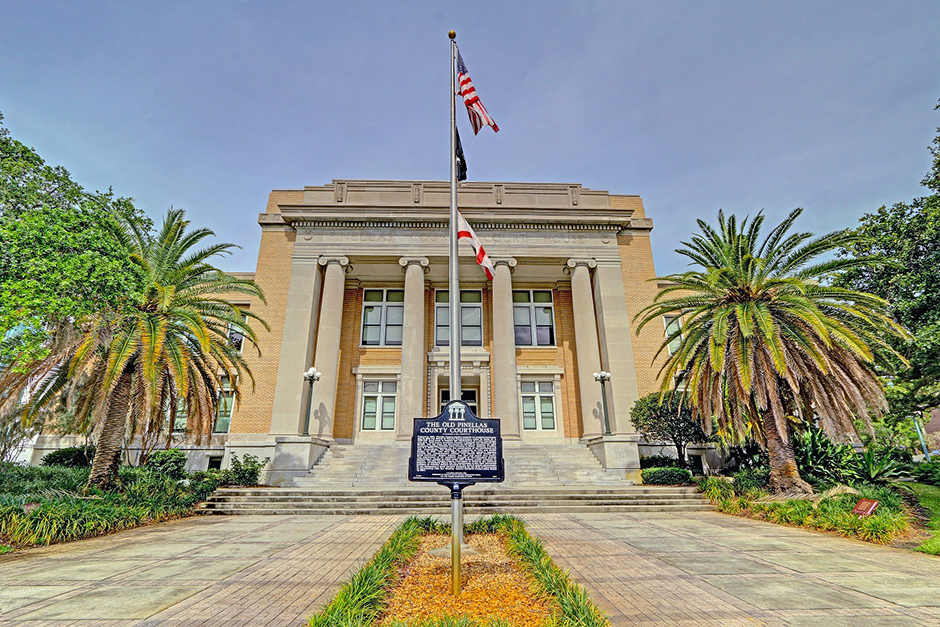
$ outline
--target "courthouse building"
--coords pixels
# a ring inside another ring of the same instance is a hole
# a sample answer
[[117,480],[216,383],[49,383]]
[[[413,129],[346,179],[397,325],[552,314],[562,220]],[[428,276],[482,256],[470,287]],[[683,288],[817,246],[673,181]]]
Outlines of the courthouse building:
[[[270,332],[258,329],[260,355],[246,343],[242,351],[256,382],[241,381],[241,400],[234,408],[230,392],[224,393],[212,438],[202,446],[187,445],[191,468],[224,465],[231,453],[271,457],[265,478],[275,485],[306,473],[331,445],[381,444],[403,447],[410,440],[414,417],[436,416],[449,398],[448,240],[449,183],[440,181],[382,181],[338,180],[326,185],[273,191],[258,220],[262,233],[255,278],[267,301],[239,301],[270,324]],[[628,417],[636,398],[658,389],[655,354],[664,338],[664,323],[649,325],[637,336],[634,317],[658,292],[650,245],[651,218],[646,217],[640,196],[617,195],[572,184],[462,182],[457,204],[495,263],[495,278],[488,282],[466,243],[460,243],[461,395],[479,416],[499,418],[506,448],[565,443],[590,448],[609,471],[630,479],[639,479],[638,439]],[[612,374],[606,388],[611,436],[606,437],[601,387],[592,375],[602,369]],[[311,391],[302,374],[311,366],[323,374]],[[38,442],[33,459],[63,443]],[[175,426],[183,437],[183,420]]]
[[[243,350],[256,382],[243,381],[241,401],[226,418],[225,451],[271,457],[269,479],[276,483],[306,472],[331,443],[401,445],[410,440],[414,417],[436,416],[448,400],[449,348],[447,272],[449,183],[436,181],[376,181],[338,180],[328,185],[273,191],[258,221],[263,232],[255,277],[267,301],[245,303],[272,326],[270,332],[259,332],[261,357],[247,345]],[[554,443],[589,444],[605,465],[634,479],[638,474],[637,440],[628,416],[635,399],[658,388],[653,356],[664,338],[664,325],[651,324],[638,336],[633,318],[657,293],[649,236],[653,225],[637,195],[616,195],[575,184],[548,184],[462,182],[459,187],[458,206],[483,243],[496,267],[494,281],[487,281],[466,243],[460,243],[461,374],[462,396],[480,416],[500,418],[504,442],[521,446]],[[612,374],[606,389],[611,436],[602,442],[605,429],[601,388],[592,375],[602,369]],[[302,375],[311,365],[323,374],[311,392]]]

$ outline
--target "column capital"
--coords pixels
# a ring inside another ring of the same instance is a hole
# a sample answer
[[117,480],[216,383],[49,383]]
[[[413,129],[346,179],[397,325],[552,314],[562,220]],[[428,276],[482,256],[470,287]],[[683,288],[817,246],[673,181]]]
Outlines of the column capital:
[[429,260],[427,257],[415,256],[404,256],[398,259],[403,272],[405,272],[410,264],[417,264],[422,268],[425,274],[429,272]]
[[579,266],[583,266],[591,269],[597,266],[596,260],[592,258],[569,258],[566,262],[564,271],[567,275],[575,268]]
[[513,257],[490,257],[490,260],[493,264],[495,268],[501,265],[505,265],[509,268],[510,272],[514,272],[514,269],[517,265],[517,260]]
[[331,263],[336,263],[348,272],[351,268],[348,258],[344,256],[320,256],[317,261],[318,265],[326,267]]

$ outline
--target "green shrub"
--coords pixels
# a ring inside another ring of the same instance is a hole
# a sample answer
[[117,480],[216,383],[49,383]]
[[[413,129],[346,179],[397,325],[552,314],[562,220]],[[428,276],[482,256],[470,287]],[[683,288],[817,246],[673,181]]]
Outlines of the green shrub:
[[640,463],[641,469],[651,468],[680,467],[679,460],[675,457],[667,455],[651,455],[649,456],[640,456]]
[[210,494],[223,484],[222,473],[220,470],[212,469],[205,471],[197,471],[190,474],[189,487],[198,501],[203,501],[207,499]]
[[888,481],[906,476],[906,466],[889,455],[880,453],[870,446],[864,453],[856,456],[851,468],[851,474],[854,479],[865,483],[880,484],[886,484]]
[[90,468],[72,468],[64,466],[34,467],[26,466],[3,462],[0,466],[0,494],[28,497],[32,501],[38,500],[43,494],[55,492],[79,492],[87,482]]
[[95,454],[95,446],[91,445],[84,446],[67,447],[50,452],[43,456],[40,466],[60,466],[73,468],[90,467]]
[[940,486],[940,458],[935,457],[930,460],[913,465],[911,473],[918,482],[930,485]]
[[642,480],[645,484],[658,485],[668,485],[687,484],[691,482],[692,478],[691,472],[685,469],[674,467],[660,467],[658,468],[649,468],[641,471]]
[[734,476],[733,483],[734,491],[738,494],[743,494],[753,490],[765,490],[769,482],[770,469],[767,467],[758,467],[739,471]]
[[177,480],[183,479],[186,475],[185,467],[187,459],[185,453],[178,449],[169,449],[152,452],[146,461],[145,468],[169,478]]
[[260,473],[263,468],[271,459],[266,457],[263,461],[250,454],[245,454],[243,460],[239,460],[237,455],[233,453],[231,456],[230,468],[223,470],[221,475],[224,485],[253,486],[259,485]]
[[837,444],[831,441],[828,437],[820,428],[813,426],[794,436],[793,441],[794,452],[799,472],[802,478],[815,486],[830,485],[842,483],[853,476],[854,461],[856,457],[855,449],[848,443]]

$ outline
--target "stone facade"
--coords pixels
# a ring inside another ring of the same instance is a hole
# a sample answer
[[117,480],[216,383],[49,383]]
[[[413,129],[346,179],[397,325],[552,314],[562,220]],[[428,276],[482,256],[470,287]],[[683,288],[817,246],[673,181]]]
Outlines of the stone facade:
[[[258,218],[263,234],[255,278],[267,299],[249,305],[271,325],[270,333],[261,332],[261,356],[246,347],[245,357],[256,378],[233,413],[225,451],[271,457],[268,481],[281,482],[304,473],[331,444],[394,443],[409,439],[412,417],[437,415],[447,385],[450,353],[434,339],[442,332],[441,295],[447,288],[447,247],[448,183],[435,181],[336,181],[327,185],[272,192],[266,210]],[[480,415],[500,418],[505,439],[533,445],[564,442],[589,444],[604,464],[634,479],[638,473],[637,438],[629,422],[629,411],[637,397],[655,389],[658,366],[652,358],[664,335],[654,324],[636,336],[633,315],[651,301],[656,289],[649,237],[652,225],[638,196],[619,196],[573,184],[470,183],[460,183],[457,203],[497,266],[493,283],[487,281],[470,253],[461,257],[461,290],[466,292],[464,334],[473,336],[460,353],[463,391],[473,395]],[[601,391],[592,374],[602,369],[613,373],[607,388],[611,435],[605,445]],[[312,365],[323,374],[311,397],[301,374]],[[308,435],[303,434],[308,404],[310,411]]]

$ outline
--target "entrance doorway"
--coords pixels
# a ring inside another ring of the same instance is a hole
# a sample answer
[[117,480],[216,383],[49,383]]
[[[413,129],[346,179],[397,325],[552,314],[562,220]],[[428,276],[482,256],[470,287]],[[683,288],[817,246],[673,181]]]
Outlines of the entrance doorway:
[[[461,400],[465,402],[470,408],[474,415],[479,416],[478,401],[479,392],[478,388],[463,388],[461,391]],[[439,394],[440,398],[440,412],[442,412],[447,403],[451,400],[449,389],[441,389]]]

